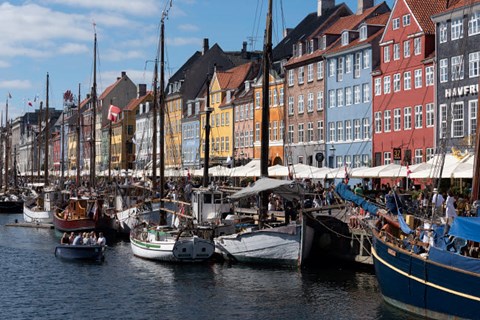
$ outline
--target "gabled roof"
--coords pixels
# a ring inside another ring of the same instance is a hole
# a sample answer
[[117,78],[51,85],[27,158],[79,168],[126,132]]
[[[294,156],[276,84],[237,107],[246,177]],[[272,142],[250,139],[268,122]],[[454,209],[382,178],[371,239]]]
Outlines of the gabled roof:
[[306,39],[311,35],[320,27],[332,16],[344,14],[352,14],[351,10],[343,3],[342,3],[330,9],[320,16],[315,12],[309,14],[277,44],[273,50],[273,61],[279,61],[283,59],[287,59],[291,57],[293,52],[293,45],[302,39]]
[[451,1],[447,1],[447,4],[445,10],[441,11],[434,15],[435,16],[440,15],[444,15],[461,8],[465,8],[472,7],[477,4],[480,4],[480,0],[449,0]]
[[406,4],[410,9],[414,17],[417,21],[419,25],[426,35],[435,35],[435,25],[431,18],[431,16],[445,10],[448,0],[405,0]]
[[153,99],[153,93],[152,91],[148,91],[145,95],[132,99],[124,109],[124,110],[131,111],[136,109],[140,104],[152,99]]
[[253,63],[249,62],[234,68],[224,71],[216,72],[217,78],[219,82],[221,89],[237,89],[244,81],[251,68]]
[[118,77],[116,81],[111,85],[106,88],[98,98],[98,100],[101,100],[105,98],[124,78],[129,77],[125,74],[127,73],[122,72],[122,73],[121,77]]

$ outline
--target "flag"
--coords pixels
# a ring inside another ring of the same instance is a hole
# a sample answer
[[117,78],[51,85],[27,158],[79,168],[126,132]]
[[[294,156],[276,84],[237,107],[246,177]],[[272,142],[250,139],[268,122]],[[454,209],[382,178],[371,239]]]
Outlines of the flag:
[[349,180],[349,176],[348,172],[347,165],[348,164],[344,163],[345,177],[344,176],[345,180],[345,184],[346,182],[348,185]]
[[28,102],[28,106],[32,107],[33,105],[32,101],[29,100]]
[[108,115],[108,120],[113,121],[113,122],[117,121],[119,115],[121,111],[122,110],[118,107],[113,105],[110,105]]
[[413,172],[409,169],[409,167],[408,163],[406,167],[407,178],[410,178],[410,174]]

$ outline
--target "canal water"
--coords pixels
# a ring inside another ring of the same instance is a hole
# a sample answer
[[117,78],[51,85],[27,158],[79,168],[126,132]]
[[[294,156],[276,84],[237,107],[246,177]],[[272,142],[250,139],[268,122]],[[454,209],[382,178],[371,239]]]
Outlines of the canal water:
[[54,257],[54,249],[59,240],[59,235],[53,230],[9,227],[4,224],[22,220],[22,215],[0,215],[0,319],[171,319],[175,320],[198,319],[363,319],[419,319],[414,316],[391,307],[383,302],[373,270],[365,270],[331,263],[310,265],[300,270],[232,265],[218,263],[177,265],[164,264],[143,260],[133,256],[128,242],[110,243],[104,264],[74,263],[64,261]]

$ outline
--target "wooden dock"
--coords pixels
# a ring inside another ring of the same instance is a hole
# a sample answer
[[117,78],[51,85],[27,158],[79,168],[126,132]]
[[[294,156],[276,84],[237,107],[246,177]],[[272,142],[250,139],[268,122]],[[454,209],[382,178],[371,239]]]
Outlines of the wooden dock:
[[49,223],[38,223],[18,222],[14,222],[16,223],[11,223],[5,224],[5,226],[12,227],[20,227],[33,228],[52,229],[54,228],[53,224]]

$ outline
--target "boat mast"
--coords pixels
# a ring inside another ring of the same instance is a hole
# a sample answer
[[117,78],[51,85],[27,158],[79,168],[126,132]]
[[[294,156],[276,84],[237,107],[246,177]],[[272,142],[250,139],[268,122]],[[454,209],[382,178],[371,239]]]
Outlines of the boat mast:
[[38,118],[38,127],[37,146],[38,150],[37,167],[37,179],[39,183],[40,181],[41,159],[41,139],[42,121],[43,101],[40,101],[40,106]]
[[45,130],[45,153],[44,170],[45,174],[44,179],[44,187],[48,186],[48,157],[49,135],[49,124],[48,126],[49,118],[49,75],[47,72],[46,87],[46,98],[45,119],[45,123],[46,121]]
[[9,151],[9,131],[8,112],[8,98],[7,96],[6,105],[6,116],[5,114],[6,124],[5,143],[5,189],[5,193],[8,189],[8,160],[10,152]]
[[[480,117],[477,116],[477,124],[474,156],[475,156],[474,160],[473,181],[472,192],[471,197],[473,201],[480,200],[480,176],[479,178],[480,172],[480,137]],[[480,97],[478,100],[479,100],[480,103]]]
[[[95,187],[95,178],[96,156],[96,111],[97,106],[96,85],[97,87],[96,80],[96,61],[97,39],[97,35],[95,31],[94,38],[94,58],[93,75],[92,98],[92,104],[93,114],[91,135],[92,135],[91,143],[90,176],[90,186],[93,190]],[[95,28],[95,23],[94,26]]]
[[[111,182],[111,166],[112,148],[112,122],[113,122],[110,118],[109,120],[109,146],[108,165],[108,181]],[[113,100],[114,99],[110,99],[110,107],[112,106]]]
[[208,187],[209,176],[208,175],[209,160],[210,144],[210,132],[211,128],[210,123],[210,114],[212,113],[212,109],[210,107],[210,78],[207,74],[206,89],[206,99],[205,110],[206,114],[205,121],[205,140],[204,159],[203,182],[202,187]]
[[[160,196],[164,198],[164,185],[165,181],[164,177],[165,161],[165,137],[165,100],[164,89],[165,85],[164,81],[165,75],[165,60],[164,55],[165,39],[165,26],[164,22],[168,14],[168,10],[165,10],[162,15],[161,24],[160,57],[160,87],[159,92],[160,108],[159,113],[160,117],[159,122],[160,143],[159,147],[160,164]],[[162,210],[163,206],[163,202],[160,202],[160,224],[165,225],[166,223],[166,212]]]
[[80,135],[80,131],[81,125],[80,127],[81,121],[80,122],[81,113],[80,115],[81,95],[81,85],[79,82],[78,89],[78,96],[77,117],[77,124],[76,133],[77,137],[76,152],[76,184],[78,188],[80,185]]
[[157,108],[158,100],[157,86],[158,80],[158,59],[155,59],[154,73],[153,88],[153,105],[151,111],[153,115],[153,135],[152,140],[153,144],[152,155],[152,188],[156,193],[157,187],[157,116],[158,106]]
[[[268,177],[269,142],[269,119],[270,115],[269,104],[269,80],[272,51],[272,0],[269,0],[268,5],[268,9],[266,25],[265,38],[263,54],[263,70],[262,93],[262,108],[261,131],[261,154],[260,167],[261,171],[260,173],[262,178]],[[262,192],[260,196],[259,219],[259,226],[261,229],[268,214],[268,192]]]

